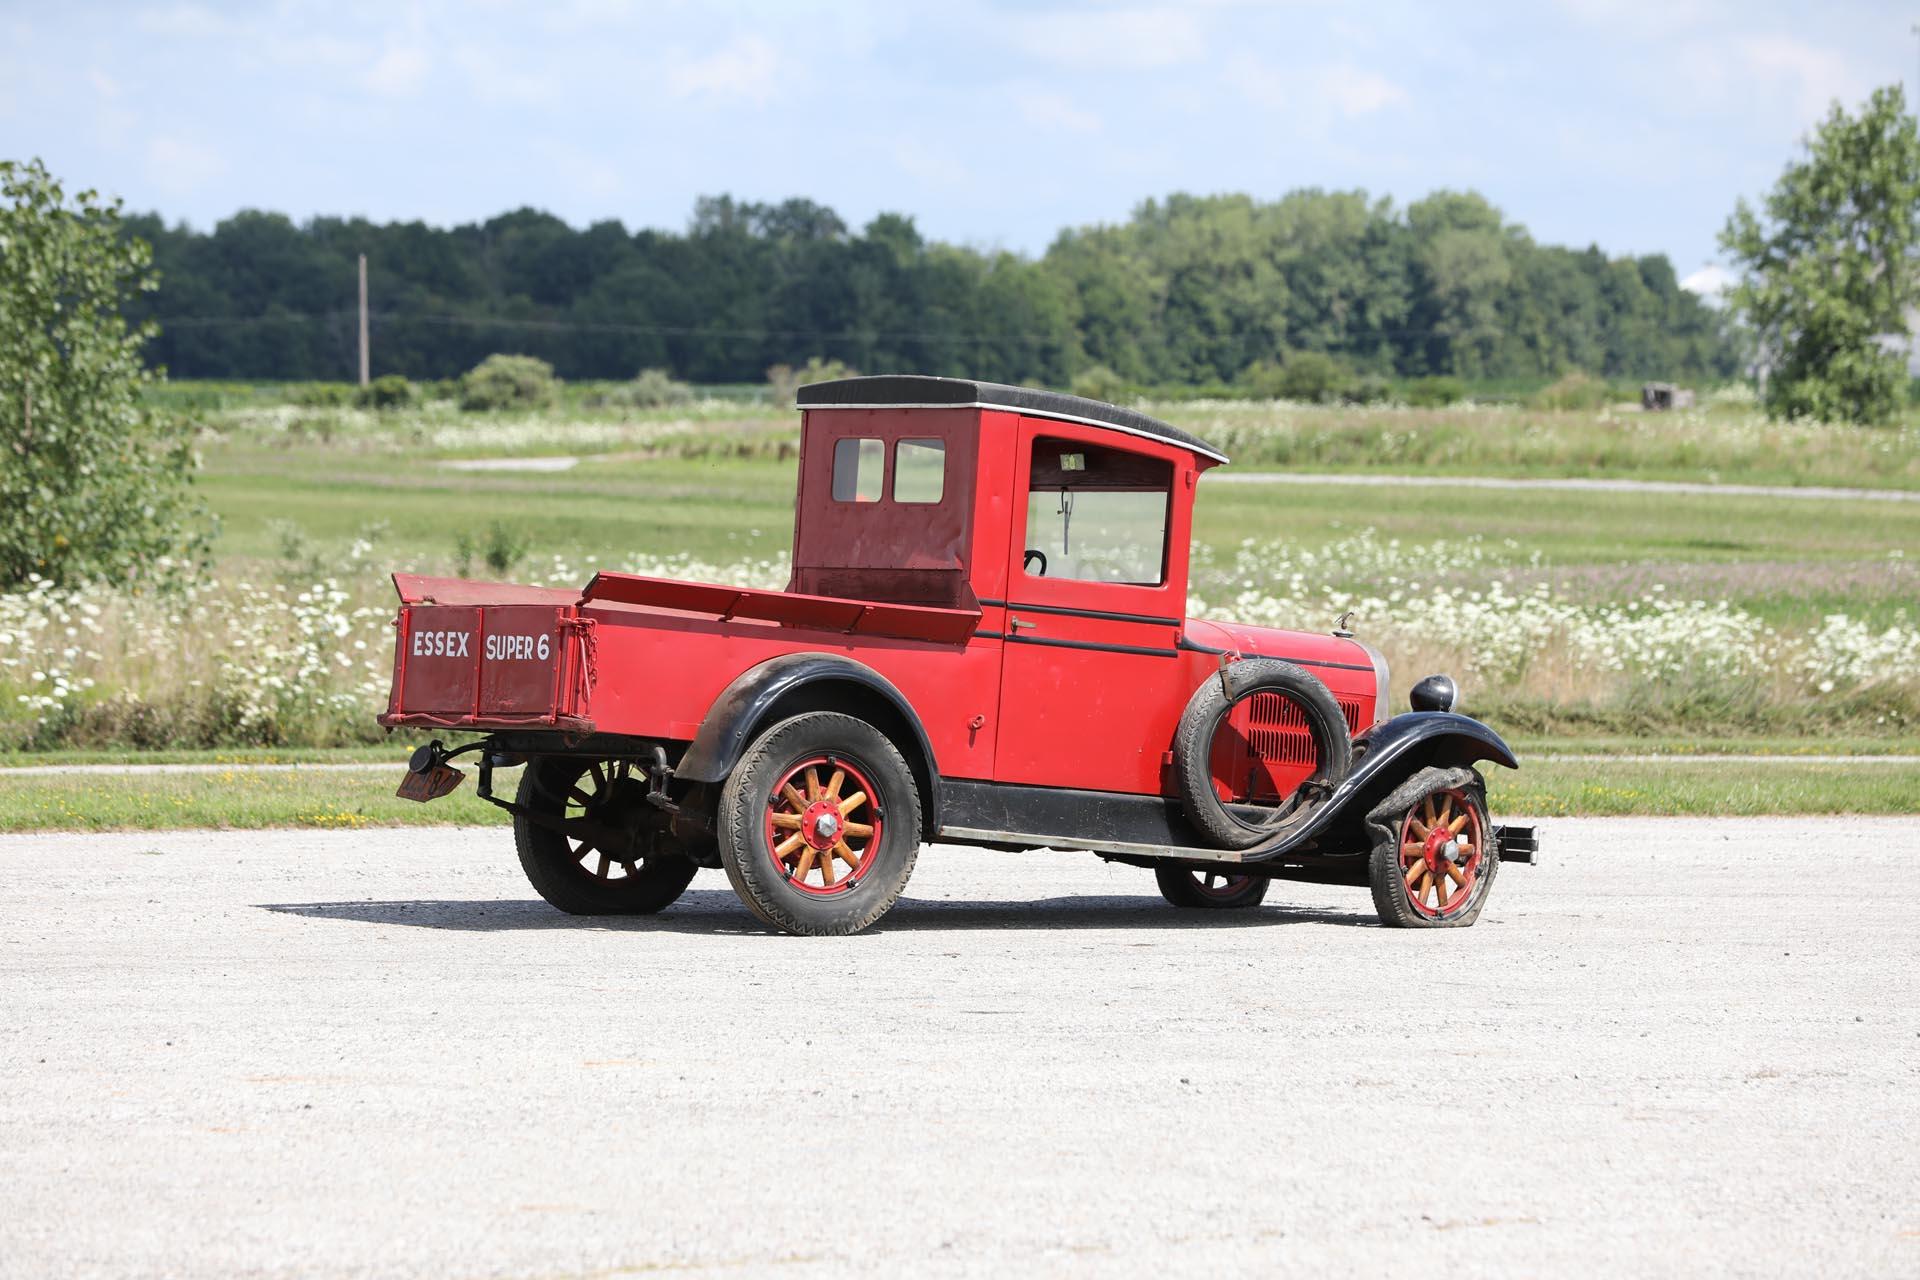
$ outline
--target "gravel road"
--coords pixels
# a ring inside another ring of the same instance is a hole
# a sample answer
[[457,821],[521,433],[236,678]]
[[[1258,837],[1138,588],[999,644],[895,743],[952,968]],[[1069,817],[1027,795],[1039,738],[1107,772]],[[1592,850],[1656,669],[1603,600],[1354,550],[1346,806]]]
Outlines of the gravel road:
[[1920,822],[1902,819],[1553,821],[1542,868],[1508,867],[1479,928],[1411,934],[1376,928],[1363,890],[1283,885],[1262,911],[1194,920],[1161,905],[1147,874],[1074,855],[926,850],[907,902],[866,936],[801,940],[767,934],[708,872],[673,911],[649,921],[574,921],[534,901],[499,830],[0,837],[0,1276],[613,1276],[683,1269],[722,1275],[1068,1274],[1920,1275]]

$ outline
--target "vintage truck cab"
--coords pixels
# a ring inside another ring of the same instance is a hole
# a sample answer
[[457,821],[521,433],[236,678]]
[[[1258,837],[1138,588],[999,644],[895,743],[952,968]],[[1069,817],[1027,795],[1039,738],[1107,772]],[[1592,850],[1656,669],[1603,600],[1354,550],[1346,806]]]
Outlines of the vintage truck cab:
[[[1081,850],[1151,869],[1174,906],[1214,908],[1257,905],[1274,877],[1370,884],[1383,921],[1418,928],[1473,923],[1501,862],[1531,858],[1531,832],[1491,826],[1477,763],[1518,764],[1491,729],[1452,710],[1452,682],[1437,676],[1415,686],[1413,711],[1389,717],[1385,658],[1350,635],[1282,631],[1185,617],[1191,520],[1200,476],[1228,459],[1200,439],[1137,411],[1057,393],[951,378],[883,375],[805,386],[791,582],[777,592],[601,572],[579,592],[396,574],[402,605],[387,727],[434,727],[483,735],[453,750],[436,743],[419,751],[401,792],[427,800],[459,783],[452,756],[477,753],[481,795],[513,811],[519,856],[534,886],[555,906],[574,912],[655,912],[675,900],[701,865],[722,868],[750,910],[791,933],[849,933],[878,919],[901,894],[922,843]],[[514,800],[493,794],[493,771],[525,764]]]

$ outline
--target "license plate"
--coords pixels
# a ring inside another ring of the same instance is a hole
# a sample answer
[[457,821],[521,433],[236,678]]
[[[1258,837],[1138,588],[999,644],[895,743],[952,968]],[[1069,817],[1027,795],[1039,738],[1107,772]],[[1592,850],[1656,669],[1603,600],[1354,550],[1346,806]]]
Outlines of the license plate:
[[424,803],[448,794],[457,788],[464,779],[465,773],[447,764],[439,764],[425,772],[407,771],[396,792],[398,797]]

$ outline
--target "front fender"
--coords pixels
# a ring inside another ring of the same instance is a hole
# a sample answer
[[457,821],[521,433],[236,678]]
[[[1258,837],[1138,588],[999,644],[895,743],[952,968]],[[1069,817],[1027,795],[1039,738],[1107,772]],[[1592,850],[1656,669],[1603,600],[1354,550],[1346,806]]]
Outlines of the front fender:
[[842,655],[822,653],[793,653],[766,660],[737,676],[718,696],[687,751],[675,767],[676,778],[717,784],[731,773],[753,737],[782,700],[791,700],[815,686],[836,686],[854,696],[884,704],[897,720],[896,730],[911,740],[897,743],[920,781],[929,819],[939,813],[939,776],[931,746],[921,721],[903,694],[884,676],[867,665]]
[[1309,843],[1317,844],[1350,832],[1352,840],[1332,839],[1333,844],[1354,844],[1353,853],[1371,846],[1364,838],[1366,818],[1378,801],[1418,771],[1429,767],[1464,769],[1486,759],[1517,770],[1517,757],[1495,731],[1477,720],[1452,712],[1407,712],[1366,731],[1355,739],[1356,764],[1307,822],[1272,843],[1247,850],[1241,857],[1249,862],[1279,859]]

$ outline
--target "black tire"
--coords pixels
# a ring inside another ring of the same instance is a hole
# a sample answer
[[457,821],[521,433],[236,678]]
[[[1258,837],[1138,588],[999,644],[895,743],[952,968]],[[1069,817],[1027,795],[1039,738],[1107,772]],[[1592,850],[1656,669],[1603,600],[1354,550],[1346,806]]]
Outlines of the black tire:
[[1157,866],[1155,875],[1159,890],[1168,903],[1180,909],[1205,910],[1245,909],[1258,906],[1264,899],[1270,886],[1270,877],[1235,875],[1229,872],[1192,870],[1183,867]]
[[[1377,834],[1369,862],[1369,883],[1377,913],[1384,926],[1404,928],[1460,928],[1473,926],[1482,912],[1500,867],[1499,851],[1485,803],[1483,784],[1443,783],[1422,792]],[[1436,835],[1429,826],[1430,838],[1419,837],[1419,827],[1446,813],[1465,820],[1458,835],[1471,838],[1472,848],[1455,851],[1444,859],[1427,857],[1427,845]],[[1442,898],[1440,891],[1427,892],[1436,877],[1419,872],[1422,865],[1447,869],[1443,862],[1458,868],[1450,876],[1438,878],[1446,894],[1459,899]],[[1421,886],[1417,903],[1409,879]],[[1463,874],[1472,882],[1464,886],[1457,881]]]
[[[921,834],[920,797],[911,771],[897,747],[877,729],[854,716],[816,711],[787,719],[766,730],[749,746],[722,789],[719,810],[719,855],[738,896],[755,914],[774,927],[795,935],[847,935],[863,930],[887,912],[903,892],[917,859]],[[823,836],[817,825],[820,817],[833,817],[835,828]],[[855,783],[842,797],[835,773]],[[801,819],[797,825],[775,826],[791,816]],[[816,776],[805,780],[810,761]]]
[[[608,850],[605,857],[591,844],[516,813],[514,825],[516,847],[524,873],[541,897],[559,910],[576,915],[631,915],[656,913],[679,899],[698,869],[691,860],[673,851],[658,850],[623,860],[626,849]],[[528,761],[516,795],[519,806],[561,820],[592,814],[618,825],[637,810],[646,787],[629,762],[599,761],[579,757],[543,756]]]
[[[1176,781],[1188,820],[1214,845],[1225,848],[1248,848],[1280,836],[1306,818],[1316,806],[1351,771],[1352,749],[1349,727],[1339,705],[1323,682],[1298,666],[1274,659],[1256,658],[1230,663],[1221,674],[1210,674],[1193,693],[1178,725],[1174,747]],[[1211,765],[1212,748],[1219,726],[1239,703],[1259,693],[1275,693],[1287,698],[1303,713],[1317,750],[1317,768],[1287,800],[1254,822],[1227,809],[1214,789]]]

